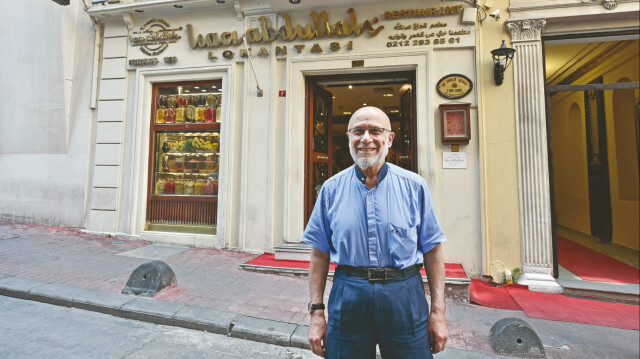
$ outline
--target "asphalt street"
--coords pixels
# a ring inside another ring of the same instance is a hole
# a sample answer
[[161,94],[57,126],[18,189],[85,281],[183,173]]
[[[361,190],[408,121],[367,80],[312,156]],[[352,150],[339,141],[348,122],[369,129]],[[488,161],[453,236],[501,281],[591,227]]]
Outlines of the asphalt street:
[[303,359],[315,357],[309,350],[278,346],[176,327],[157,325],[83,310],[0,296],[0,358],[14,359],[29,358],[71,358],[176,358],[272,358]]

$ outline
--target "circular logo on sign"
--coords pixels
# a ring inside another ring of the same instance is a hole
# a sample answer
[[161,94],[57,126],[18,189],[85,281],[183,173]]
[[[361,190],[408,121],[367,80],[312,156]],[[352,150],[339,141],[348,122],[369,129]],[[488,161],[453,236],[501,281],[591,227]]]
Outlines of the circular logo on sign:
[[458,99],[463,97],[467,95],[472,91],[473,85],[470,79],[464,75],[458,74],[451,74],[444,77],[438,81],[436,89],[439,94],[444,97],[448,99]]
[[170,43],[175,43],[182,37],[175,32],[182,30],[182,27],[175,28],[171,28],[167,22],[161,19],[152,19],[140,27],[140,31],[133,32],[133,36],[130,36],[131,46],[139,46],[141,51],[147,55],[152,56],[156,56],[166,50]]

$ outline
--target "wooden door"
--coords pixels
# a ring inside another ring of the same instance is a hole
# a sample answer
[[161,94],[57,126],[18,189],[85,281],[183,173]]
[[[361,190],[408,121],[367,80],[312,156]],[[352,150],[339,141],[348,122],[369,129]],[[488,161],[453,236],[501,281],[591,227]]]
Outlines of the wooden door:
[[308,84],[307,106],[306,137],[306,164],[305,187],[305,226],[312,211],[322,185],[325,181],[333,175],[332,170],[332,160],[330,155],[332,147],[331,125],[332,113],[332,94],[315,84]]

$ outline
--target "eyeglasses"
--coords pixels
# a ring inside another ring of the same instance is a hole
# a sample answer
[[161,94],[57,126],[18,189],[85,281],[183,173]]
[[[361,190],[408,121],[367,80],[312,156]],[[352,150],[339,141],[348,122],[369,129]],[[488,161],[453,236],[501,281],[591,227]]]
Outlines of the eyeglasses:
[[385,131],[391,132],[392,131],[387,129],[381,128],[372,128],[368,129],[356,128],[351,128],[353,129],[348,129],[348,132],[352,135],[357,137],[361,137],[364,136],[367,131],[371,137],[378,137],[383,135]]

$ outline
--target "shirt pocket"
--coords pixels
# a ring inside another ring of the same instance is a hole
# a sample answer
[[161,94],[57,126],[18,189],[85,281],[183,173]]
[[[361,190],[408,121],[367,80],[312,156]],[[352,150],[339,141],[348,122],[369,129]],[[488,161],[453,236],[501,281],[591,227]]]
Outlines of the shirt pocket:
[[402,264],[412,260],[415,256],[417,249],[417,225],[409,228],[399,226],[389,223],[389,230],[390,234],[389,239],[389,245],[390,257],[392,258],[392,262],[394,266],[398,267]]

